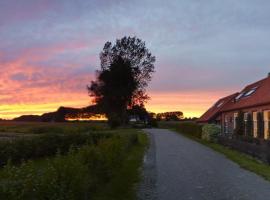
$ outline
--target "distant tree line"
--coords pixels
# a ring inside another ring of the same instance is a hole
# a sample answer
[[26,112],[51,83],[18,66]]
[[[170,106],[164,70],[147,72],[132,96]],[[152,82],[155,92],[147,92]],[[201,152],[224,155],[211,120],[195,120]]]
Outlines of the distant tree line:
[[166,121],[178,121],[183,119],[184,117],[183,112],[179,111],[174,111],[172,112],[168,112],[160,113],[156,114],[156,119],[159,121],[163,120]]
[[58,111],[53,112],[45,113],[41,115],[23,115],[19,117],[12,119],[15,121],[34,122],[65,122],[67,117],[71,116],[75,118],[78,117],[79,119],[82,115],[85,116],[91,116],[97,114],[101,114],[105,113],[98,107],[99,106],[93,105],[91,106],[90,106],[82,108],[78,108],[60,107],[56,110]]

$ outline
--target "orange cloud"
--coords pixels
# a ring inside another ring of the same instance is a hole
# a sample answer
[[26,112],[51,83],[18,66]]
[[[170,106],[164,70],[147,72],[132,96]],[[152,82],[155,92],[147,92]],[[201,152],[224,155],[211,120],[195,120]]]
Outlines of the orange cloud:
[[87,94],[86,85],[90,83],[91,78],[93,78],[92,74],[85,72],[86,67],[84,66],[69,63],[59,67],[56,65],[47,67],[45,66],[41,67],[37,64],[29,64],[29,62],[46,60],[55,55],[56,54],[66,51],[70,48],[86,48],[82,43],[73,43],[66,45],[61,45],[39,51],[28,49],[19,57],[7,60],[0,59],[0,72],[1,76],[0,83],[0,118],[10,119],[25,114],[40,114],[55,110],[60,106],[66,106],[79,107],[89,105],[90,99]]

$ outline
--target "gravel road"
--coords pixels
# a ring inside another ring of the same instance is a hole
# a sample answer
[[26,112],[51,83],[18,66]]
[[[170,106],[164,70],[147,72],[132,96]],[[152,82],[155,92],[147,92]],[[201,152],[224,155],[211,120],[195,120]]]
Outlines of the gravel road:
[[163,129],[146,129],[145,131],[148,133],[151,143],[150,147],[145,157],[144,167],[143,171],[144,177],[139,189],[138,196],[140,200],[228,200],[270,200],[270,183],[255,174],[241,168],[236,164],[228,159],[223,155],[216,152],[198,143],[171,131]]

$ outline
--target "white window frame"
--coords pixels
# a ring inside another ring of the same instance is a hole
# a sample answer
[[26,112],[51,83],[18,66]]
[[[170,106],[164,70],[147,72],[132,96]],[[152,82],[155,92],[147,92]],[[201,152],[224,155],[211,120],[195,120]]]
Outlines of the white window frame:
[[236,120],[238,116],[238,113],[234,113],[233,124],[234,131],[236,128]]
[[256,139],[258,136],[258,118],[257,120],[258,116],[258,112],[257,111],[253,111],[255,112],[252,112],[253,120],[253,135]]
[[247,126],[248,114],[250,113],[246,112],[244,114],[244,135],[247,135]]
[[256,92],[257,88],[258,87],[255,87],[251,89],[244,94],[244,97],[246,97],[250,96]]
[[228,125],[229,119],[228,120],[228,115],[225,115],[224,118],[224,130],[225,134],[228,134],[229,130],[227,129],[229,129]]
[[264,125],[264,139],[266,139],[266,141],[269,137],[269,132],[270,126],[269,128],[270,114],[270,110],[265,110],[264,112],[263,110]]

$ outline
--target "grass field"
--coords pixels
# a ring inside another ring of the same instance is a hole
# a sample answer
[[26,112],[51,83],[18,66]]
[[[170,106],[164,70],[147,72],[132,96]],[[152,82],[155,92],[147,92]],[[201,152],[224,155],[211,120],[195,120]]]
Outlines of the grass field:
[[6,134],[6,133],[19,135],[20,134],[39,134],[58,131],[64,131],[68,132],[77,131],[98,130],[103,130],[108,129],[107,124],[103,122],[72,122],[58,123],[54,122],[50,123],[44,122],[24,122],[4,121],[0,121],[0,136]]
[[0,122],[0,161],[2,168],[0,171],[0,199],[33,199],[37,200],[50,199],[76,199],[117,200],[136,199],[136,184],[140,179],[140,168],[145,150],[147,146],[147,136],[139,130],[131,129],[122,129],[110,130],[105,123],[80,123],[76,122],[68,123],[30,123],[8,122]]

